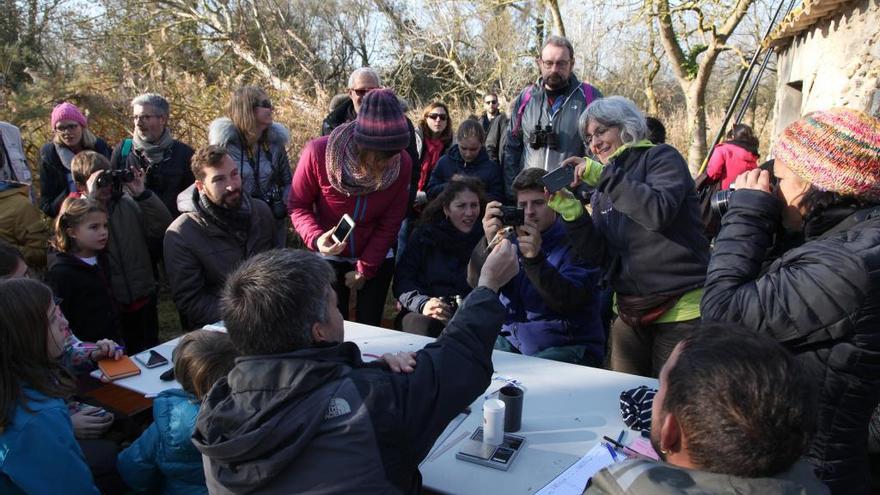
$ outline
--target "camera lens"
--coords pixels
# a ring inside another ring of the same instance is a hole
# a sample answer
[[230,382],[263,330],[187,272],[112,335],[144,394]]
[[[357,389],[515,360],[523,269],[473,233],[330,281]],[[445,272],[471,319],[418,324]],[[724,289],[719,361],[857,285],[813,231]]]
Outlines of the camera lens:
[[720,191],[713,195],[710,202],[710,206],[713,213],[719,217],[723,217],[729,207],[729,201],[735,191],[732,189]]

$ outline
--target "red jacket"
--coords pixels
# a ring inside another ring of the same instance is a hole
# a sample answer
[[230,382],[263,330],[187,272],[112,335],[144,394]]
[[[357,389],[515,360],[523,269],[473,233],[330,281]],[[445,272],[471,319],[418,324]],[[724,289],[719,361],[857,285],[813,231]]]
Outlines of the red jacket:
[[348,240],[348,245],[341,256],[357,259],[356,269],[368,279],[374,276],[385,259],[388,251],[395,243],[402,222],[406,214],[412,165],[409,156],[404,152],[400,154],[400,172],[394,183],[386,189],[361,196],[349,196],[337,190],[331,185],[327,175],[325,156],[328,136],[309,141],[303,149],[293,177],[288,207],[293,225],[309,249],[314,249],[318,237],[335,226],[344,214],[348,213],[354,220],[355,228]]
[[715,147],[708,164],[707,175],[713,179],[722,181],[721,185],[721,189],[728,189],[731,183],[733,183],[738,175],[753,169],[757,168],[757,155],[756,155],[742,147],[731,143],[721,143]]

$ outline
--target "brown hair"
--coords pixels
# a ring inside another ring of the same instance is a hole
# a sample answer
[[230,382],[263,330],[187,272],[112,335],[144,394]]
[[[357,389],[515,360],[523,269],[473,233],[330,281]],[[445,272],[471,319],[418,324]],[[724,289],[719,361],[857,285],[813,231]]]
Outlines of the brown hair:
[[367,149],[358,147],[358,168],[363,171],[367,172],[370,176],[377,180],[381,178],[385,171],[389,160],[400,153],[400,151],[378,150]]
[[[435,101],[430,103],[422,112],[418,125],[424,139],[433,138],[439,139],[446,145],[452,142],[453,135],[452,137],[453,122],[448,108],[444,103]],[[428,113],[429,114],[437,108],[442,108],[446,112],[447,118],[447,125],[443,131],[435,137],[434,134],[427,125],[426,121]]]
[[485,191],[482,181],[477,177],[455,174],[447,183],[440,194],[426,206],[420,220],[420,224],[427,224],[437,222],[444,218],[445,214],[444,209],[449,207],[459,193],[468,191],[476,194],[480,204],[480,219],[485,211],[486,200]]
[[69,236],[67,229],[76,227],[85,220],[86,216],[91,213],[98,212],[103,213],[106,217],[107,211],[103,205],[92,199],[84,198],[66,198],[62,204],[58,215],[55,221],[55,232],[54,247],[62,252],[69,252],[76,249],[75,240]]
[[50,322],[48,311],[52,305],[53,297],[50,288],[38,281],[26,278],[0,280],[0,434],[9,423],[16,406],[21,405],[27,409],[27,400],[22,391],[23,386],[53,398],[65,398],[71,395],[75,389],[74,378],[59,363],[48,355],[48,337]]
[[103,155],[94,151],[88,150],[79,153],[75,155],[71,162],[70,168],[75,182],[81,185],[85,185],[92,174],[99,170],[103,170],[107,171],[111,169],[110,161]]
[[242,149],[245,150],[251,145],[259,141],[261,137],[257,132],[257,125],[254,114],[255,106],[261,101],[268,98],[264,90],[255,86],[243,86],[236,89],[233,93],[229,101],[227,110],[230,118],[237,129],[242,136]]
[[216,381],[227,374],[234,366],[237,353],[227,333],[202,330],[197,330],[188,333],[181,338],[174,352],[174,371],[175,377],[184,390],[194,395],[200,400],[204,398]]
[[469,119],[465,120],[460,124],[456,133],[456,141],[460,142],[465,139],[475,138],[479,141],[481,145],[485,143],[486,134],[481,123],[474,119]]
[[222,162],[227,153],[225,147],[214,145],[208,145],[208,146],[198,149],[191,158],[191,170],[196,180],[203,181],[205,178],[205,168],[217,168]]

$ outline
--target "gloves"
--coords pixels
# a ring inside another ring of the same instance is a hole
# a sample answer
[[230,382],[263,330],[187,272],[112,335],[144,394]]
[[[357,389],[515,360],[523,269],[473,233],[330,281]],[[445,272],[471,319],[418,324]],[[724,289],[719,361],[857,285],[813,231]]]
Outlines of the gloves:
[[600,176],[604,167],[602,164],[588,157],[585,157],[585,167],[581,177],[581,180],[589,185],[594,187],[598,184]]
[[573,196],[569,191],[563,189],[553,194],[548,203],[549,207],[561,215],[564,220],[570,222],[574,221],[579,218],[584,214],[584,208],[580,201]]

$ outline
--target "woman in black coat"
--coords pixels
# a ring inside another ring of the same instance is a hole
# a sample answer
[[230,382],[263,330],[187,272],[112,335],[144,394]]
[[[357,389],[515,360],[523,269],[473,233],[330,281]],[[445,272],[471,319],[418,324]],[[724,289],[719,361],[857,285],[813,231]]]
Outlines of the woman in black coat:
[[406,332],[434,337],[438,336],[454,313],[458,299],[462,299],[472,290],[467,282],[467,268],[471,253],[483,234],[481,220],[486,201],[481,181],[475,177],[457,176],[449,181],[441,194],[428,205],[418,226],[407,245],[396,268],[393,290],[394,295],[403,308],[395,320],[395,327]]
[[54,108],[51,115],[51,125],[55,135],[52,142],[45,144],[40,150],[40,179],[41,191],[39,203],[40,208],[49,218],[57,215],[63,201],[71,193],[77,192],[70,168],[73,156],[84,150],[93,150],[110,159],[111,150],[104,140],[96,137],[89,131],[87,120],[79,108],[70,103],[64,102]]
[[[818,426],[807,456],[819,476],[835,494],[859,494],[869,492],[867,441],[869,419],[880,398],[880,181],[880,121],[854,109],[834,109],[811,114],[787,127],[775,148],[775,170],[779,185],[772,191],[768,171],[752,170],[738,177],[710,262],[701,308],[703,319],[734,321],[779,340],[803,362],[818,391]],[[793,233],[803,239],[774,260],[767,260],[780,224],[791,239]]]

